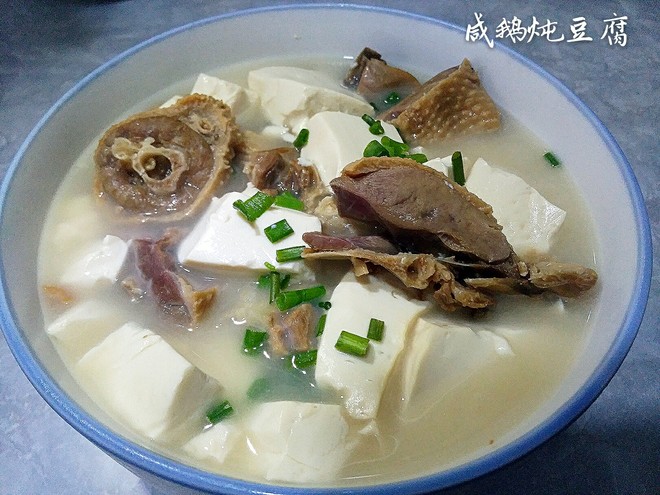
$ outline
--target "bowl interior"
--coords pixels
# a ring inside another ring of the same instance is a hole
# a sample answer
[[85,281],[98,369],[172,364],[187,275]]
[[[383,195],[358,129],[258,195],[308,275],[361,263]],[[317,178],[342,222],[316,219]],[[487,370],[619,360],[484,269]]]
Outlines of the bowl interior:
[[[584,349],[555,395],[502,440],[511,442],[499,451],[453,470],[408,483],[411,490],[445,486],[482,474],[523,454],[562,428],[594,399],[616,370],[632,342],[643,313],[650,275],[649,228],[640,194],[630,168],[613,139],[593,115],[576,97],[543,70],[507,49],[464,41],[464,31],[431,19],[387,10],[346,6],[311,6],[256,10],[207,20],[167,33],[130,50],[91,74],[64,96],[39,123],[19,151],[2,185],[1,249],[2,277],[2,321],[7,341],[30,380],[56,411],[85,435],[123,461],[166,478],[207,489],[218,486],[217,478],[174,463],[164,463],[162,458],[115,435],[103,423],[122,431],[90,402],[66,370],[43,329],[35,269],[40,235],[49,204],[66,172],[84,148],[112,122],[165,87],[223,65],[280,54],[353,56],[364,46],[376,47],[392,64],[406,66],[429,76],[467,56],[473,63],[494,100],[560,154],[593,215],[600,252],[601,296],[590,318],[591,329]],[[225,486],[232,493],[255,484]],[[364,26],[393,26],[397,29],[366,30]]]

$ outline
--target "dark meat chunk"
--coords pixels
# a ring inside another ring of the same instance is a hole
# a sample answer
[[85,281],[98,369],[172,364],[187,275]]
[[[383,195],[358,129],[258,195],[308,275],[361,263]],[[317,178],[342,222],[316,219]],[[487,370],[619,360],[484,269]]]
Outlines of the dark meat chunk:
[[397,254],[399,249],[386,239],[380,236],[360,236],[344,237],[328,235],[318,232],[307,232],[302,235],[303,241],[316,251],[328,251],[354,249],[365,249],[376,252],[390,254]]
[[368,101],[372,103],[378,108],[384,108],[382,105],[389,94],[395,91],[400,98],[404,98],[418,90],[421,86],[418,80],[411,74],[399,68],[388,65],[379,53],[369,48],[365,48],[356,58],[356,62],[347,75],[344,81],[344,85],[354,89]]
[[513,256],[513,251],[492,214],[488,205],[440,172],[405,158],[373,157],[359,160],[348,165],[343,171],[341,176],[332,180],[330,184],[336,196],[340,215],[382,225],[397,242],[412,252],[443,253],[460,253],[492,264],[505,261]]
[[278,312],[271,313],[269,320],[269,344],[273,353],[278,356],[282,356],[296,352],[303,352],[311,349],[312,339],[312,333],[314,322],[314,311],[310,304],[306,303],[298,306],[296,308],[285,314]]
[[466,58],[459,66],[450,68],[440,73],[422,85],[420,89],[380,115],[380,119],[390,122],[397,127],[406,141],[421,144],[426,144],[456,135],[497,130],[500,125],[500,116],[496,106],[481,84],[478,74]]
[[171,315],[181,322],[198,322],[210,307],[217,293],[217,288],[213,287],[202,290],[195,290],[185,278],[176,273],[177,267],[173,256],[168,250],[175,237],[172,232],[168,232],[164,237],[157,241],[149,239],[134,239],[131,243],[132,251],[139,278],[146,284],[147,290],[139,289],[139,282],[133,277],[127,277],[124,282],[124,286],[133,294],[141,293],[151,295],[165,312]]
[[320,180],[315,167],[303,166],[298,163],[298,152],[293,148],[277,148],[269,150],[253,152],[244,165],[244,171],[254,186],[263,191],[276,194],[287,191],[299,197],[307,190],[318,186]]
[[100,140],[94,156],[96,167],[96,186],[102,196],[109,196],[118,206],[141,219],[154,219],[175,220],[191,213],[209,200],[214,191],[228,176],[230,160],[234,157],[234,149],[240,138],[230,109],[223,103],[211,97],[202,95],[191,95],[181,99],[171,107],[143,112],[111,127]]

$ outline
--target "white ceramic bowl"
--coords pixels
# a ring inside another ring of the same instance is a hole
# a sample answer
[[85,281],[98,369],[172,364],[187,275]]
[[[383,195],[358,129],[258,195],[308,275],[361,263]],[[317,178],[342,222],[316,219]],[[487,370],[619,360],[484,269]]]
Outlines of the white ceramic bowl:
[[[87,400],[62,363],[43,329],[35,268],[40,234],[49,203],[67,170],[86,145],[127,110],[168,85],[222,65],[273,55],[325,54],[338,56],[353,55],[364,46],[376,46],[391,63],[431,74],[439,68],[453,66],[459,58],[468,57],[478,69],[493,99],[564,157],[571,157],[569,171],[593,215],[602,259],[608,262],[600,267],[601,294],[591,316],[588,340],[572,369],[555,394],[504,438],[502,447],[492,453],[452,469],[392,484],[346,489],[341,493],[414,493],[448,486],[482,475],[525,454],[567,425],[588,407],[615,373],[632,343],[642,316],[650,285],[651,259],[650,228],[636,180],[618,145],[592,112],[556,79],[509,49],[464,41],[464,30],[430,19],[399,12],[353,6],[298,6],[242,12],[201,21],[158,36],[124,53],[92,73],[66,94],[40,121],[20,149],[3,182],[1,192],[1,317],[7,342],[26,375],[48,403],[77,430],[136,473],[158,483],[222,493],[318,493],[322,490],[281,488],[229,479],[181,465],[131,442],[106,427],[97,408]],[[397,30],[371,30],[364,26],[397,25]]]

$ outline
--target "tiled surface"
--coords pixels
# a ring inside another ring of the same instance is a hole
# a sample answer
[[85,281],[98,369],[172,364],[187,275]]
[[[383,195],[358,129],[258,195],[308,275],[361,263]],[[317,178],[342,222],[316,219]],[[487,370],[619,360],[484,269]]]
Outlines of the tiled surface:
[[[660,12],[655,1],[598,2],[529,1],[411,1],[380,0],[361,3],[407,10],[449,21],[464,27],[474,21],[474,12],[481,12],[492,32],[502,18],[553,20],[566,30],[576,16],[585,16],[594,41],[585,43],[551,43],[542,39],[516,44],[513,48],[548,70],[584,100],[610,130],[628,158],[639,180],[651,219],[656,253],[660,242],[660,173],[658,135],[660,88]],[[143,0],[3,0],[0,18],[0,173],[4,173],[16,151],[40,116],[80,78],[118,53],[151,36],[194,20],[245,8],[269,5],[273,2],[250,0],[205,1]],[[658,328],[660,317],[660,268],[656,258],[650,299],[640,332],[622,367],[597,401],[569,428],[518,462],[447,493],[493,494],[654,494],[660,492],[660,358]],[[66,425],[41,399],[22,374],[4,342],[0,338],[0,494],[110,494],[141,495],[157,493]],[[628,16],[627,47],[611,46],[601,38],[603,20],[615,14]]]

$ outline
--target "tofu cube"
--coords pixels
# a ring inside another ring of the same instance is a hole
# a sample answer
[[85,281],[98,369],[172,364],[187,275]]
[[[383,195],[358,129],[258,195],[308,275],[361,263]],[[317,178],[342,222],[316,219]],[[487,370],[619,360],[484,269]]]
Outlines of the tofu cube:
[[548,201],[539,193],[522,179],[516,175],[491,166],[480,157],[474,164],[465,184],[467,189],[492,206],[494,216],[503,228],[503,232],[518,255],[524,258],[549,252],[553,237],[561,226],[566,216],[566,212]]
[[85,248],[80,258],[72,263],[62,275],[61,284],[82,288],[89,288],[100,282],[111,284],[116,282],[120,271],[124,263],[128,249],[128,243],[115,235],[107,235],[100,241],[94,242]]
[[187,442],[183,447],[185,451],[196,458],[203,460],[209,460],[215,463],[222,464],[233,449],[242,435],[242,430],[230,418],[222,421],[206,429]]
[[208,95],[222,101],[228,105],[236,115],[243,113],[254,107],[259,105],[259,98],[257,93],[232,82],[224,80],[200,72],[191,92]]
[[[350,416],[359,419],[371,419],[376,417],[381,397],[395,362],[403,349],[407,334],[419,315],[427,306],[423,302],[411,300],[402,292],[376,277],[367,277],[365,281],[359,281],[351,271],[345,275],[335,289],[330,300],[333,308],[328,312],[324,331],[320,339],[315,374],[318,386],[332,388],[343,397],[344,405]],[[358,357],[336,350],[335,345],[341,332],[345,330],[366,337],[371,317],[384,321],[384,333],[381,341],[371,341],[366,357]]]

